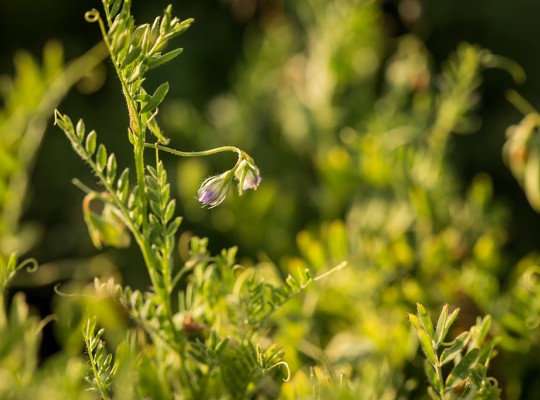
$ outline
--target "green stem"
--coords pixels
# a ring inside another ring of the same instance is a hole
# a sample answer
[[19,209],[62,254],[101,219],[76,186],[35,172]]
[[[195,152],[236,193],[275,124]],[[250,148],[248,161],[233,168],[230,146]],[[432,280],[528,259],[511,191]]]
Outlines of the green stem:
[[[150,245],[145,238],[148,228],[147,202],[145,176],[144,152],[145,144],[145,129],[138,113],[135,100],[131,95],[128,84],[123,77],[119,66],[115,59],[113,50],[108,38],[103,21],[97,13],[93,17],[99,24],[103,39],[111,57],[116,73],[121,84],[122,91],[127,104],[130,118],[130,127],[131,131],[135,137],[134,150],[134,160],[135,164],[141,211],[142,223],[141,232],[136,229],[132,230],[143,255],[148,270],[152,285],[155,289],[158,296],[162,299],[165,306],[165,312],[167,317],[172,320],[172,314],[169,296],[166,289],[159,284],[158,277],[158,268],[156,264],[155,259],[152,255],[152,250]],[[111,17],[107,15],[109,21]],[[105,10],[107,14],[106,6]]]
[[136,170],[137,183],[139,190],[141,213],[143,218],[142,223],[142,231],[143,233],[147,232],[148,225],[147,216],[147,209],[146,192],[145,177],[144,154],[144,139],[137,135],[136,143],[134,146],[134,158]]
[[506,99],[523,115],[533,114],[537,114],[536,110],[528,101],[515,90],[510,90],[506,92]]
[[109,10],[105,1],[103,0],[102,1],[103,9],[104,9],[108,25],[110,26],[112,23],[112,18],[109,12]]
[[[88,352],[90,363],[92,367],[93,374],[95,378],[95,381],[97,385],[103,400],[109,400],[109,396],[108,396],[104,387],[103,386],[96,367],[96,361],[94,357],[93,351],[88,350]],[[90,343],[88,339],[89,338],[85,336],[85,342],[87,349],[90,349]]]
[[[132,220],[124,203],[117,196],[114,189],[107,181],[103,174],[97,167],[91,157],[85,157],[85,159],[101,181],[105,187],[113,203],[120,211],[121,216],[124,222],[133,235],[141,251],[146,264],[148,267],[149,275],[153,286],[158,292],[160,289],[156,274],[158,269],[149,267],[154,265],[153,259],[151,256],[151,250],[138,228],[136,222]],[[87,193],[96,193],[78,180],[74,180],[74,184]],[[160,293],[161,298],[167,299],[167,310],[170,310],[168,298],[165,293]],[[107,198],[97,193],[98,197],[107,202]]]
[[[114,65],[115,71],[121,84],[122,91],[127,104],[130,120],[130,128],[137,139],[134,145],[134,151],[136,170],[137,180],[139,188],[139,193],[141,201],[141,208],[143,232],[146,232],[148,224],[147,217],[147,210],[146,191],[144,173],[144,154],[145,128],[142,128],[142,123],[137,112],[136,102],[131,95],[128,84],[123,77],[119,66],[114,56],[114,53],[106,31],[103,21],[98,13],[95,18],[99,24],[103,39]],[[108,8],[105,7],[106,13]]]
[[158,149],[178,156],[187,157],[198,157],[211,155],[224,152],[234,152],[238,154],[242,158],[246,158],[251,161],[251,157],[246,153],[240,149],[234,146],[226,146],[218,147],[213,149],[201,151],[196,151],[188,152],[172,149],[162,145],[147,143],[145,143],[144,146],[150,148]]
[[435,365],[434,365],[436,372],[436,374],[438,378],[440,383],[439,394],[441,400],[444,400],[445,387],[444,382],[442,371],[442,368],[439,362],[439,360],[437,360],[437,364]]

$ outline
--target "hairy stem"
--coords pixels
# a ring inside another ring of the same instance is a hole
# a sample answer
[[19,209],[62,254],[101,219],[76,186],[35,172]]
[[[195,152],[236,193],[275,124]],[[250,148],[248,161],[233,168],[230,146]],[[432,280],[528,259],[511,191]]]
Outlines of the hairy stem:
[[[141,211],[142,221],[142,225],[141,232],[137,229],[132,230],[143,255],[149,274],[152,284],[156,291],[156,293],[162,300],[167,318],[172,319],[172,314],[168,290],[167,288],[160,284],[158,276],[158,268],[155,257],[152,256],[152,249],[146,238],[148,231],[147,201],[145,175],[144,153],[145,143],[145,135],[146,127],[143,126],[139,113],[137,111],[136,102],[132,95],[128,84],[121,73],[120,67],[115,59],[113,50],[111,44],[108,39],[107,33],[102,19],[96,11],[89,20],[98,21],[105,45],[109,51],[116,73],[121,84],[122,91],[127,104],[130,120],[130,129],[135,139],[133,142],[134,148],[134,158]],[[110,25],[111,18],[105,5],[104,6],[107,20]]]
[[[97,369],[97,365],[96,361],[94,357],[93,351],[88,351],[88,354],[89,358],[96,384],[101,395],[103,400],[108,400],[110,399],[102,383]],[[90,342],[87,336],[84,338],[87,349],[90,349]]]
[[439,395],[441,399],[442,400],[444,400],[444,396],[445,390],[444,385],[444,380],[442,372],[442,368],[439,362],[439,360],[437,360],[437,363],[438,364],[434,365],[436,373],[437,376],[441,384],[440,386]]

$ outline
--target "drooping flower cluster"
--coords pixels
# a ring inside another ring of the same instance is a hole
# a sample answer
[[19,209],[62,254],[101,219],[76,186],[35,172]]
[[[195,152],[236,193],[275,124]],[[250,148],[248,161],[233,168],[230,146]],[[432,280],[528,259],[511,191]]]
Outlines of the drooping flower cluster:
[[198,192],[197,198],[203,205],[212,208],[220,204],[225,198],[228,192],[230,185],[234,178],[238,181],[238,191],[241,196],[245,190],[251,189],[256,190],[262,179],[259,170],[254,164],[252,159],[242,158],[234,168],[221,174],[207,178],[202,184]]

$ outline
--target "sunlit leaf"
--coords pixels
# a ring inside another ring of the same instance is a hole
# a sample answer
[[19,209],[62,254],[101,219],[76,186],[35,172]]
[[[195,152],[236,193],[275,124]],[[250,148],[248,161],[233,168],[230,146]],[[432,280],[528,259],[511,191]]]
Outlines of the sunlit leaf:
[[453,360],[465,347],[469,341],[470,337],[471,336],[469,332],[464,332],[459,335],[451,346],[443,350],[441,354],[440,360],[441,366]]
[[107,161],[107,152],[105,147],[102,143],[98,147],[96,155],[96,160],[95,158],[97,169],[102,172],[106,165]]
[[438,346],[444,339],[443,334],[445,329],[444,329],[446,325],[446,321],[448,317],[448,306],[446,303],[443,307],[441,312],[436,326],[435,337],[435,341]]
[[86,150],[90,156],[94,154],[95,150],[96,150],[97,138],[96,132],[93,129],[87,136],[86,138],[85,147]]
[[451,372],[448,376],[446,380],[446,385],[448,388],[452,388],[468,377],[474,367],[480,356],[480,351],[478,348],[474,348],[463,357],[457,365],[453,368]]
[[421,329],[417,331],[417,332],[422,349],[424,352],[427,358],[433,365],[437,365],[438,363],[437,357],[433,348],[432,342],[431,340],[424,330]]
[[157,67],[172,60],[183,52],[183,48],[178,48],[160,56],[152,59],[149,62],[149,68],[152,69]]
[[430,338],[434,338],[435,335],[433,325],[431,319],[424,306],[419,303],[417,305],[417,309],[420,320],[426,332]]
[[141,110],[141,113],[143,113],[151,111],[158,107],[165,97],[168,92],[169,88],[169,83],[165,82],[158,87],[145,105]]

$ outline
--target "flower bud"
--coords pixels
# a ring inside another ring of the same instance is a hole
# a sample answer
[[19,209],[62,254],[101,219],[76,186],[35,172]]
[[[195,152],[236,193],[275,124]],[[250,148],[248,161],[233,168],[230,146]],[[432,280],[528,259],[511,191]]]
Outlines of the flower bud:
[[225,198],[227,194],[229,185],[231,181],[232,177],[231,171],[228,171],[220,175],[210,177],[205,180],[202,184],[198,192],[198,200],[205,206],[212,208],[220,204]]
[[258,169],[255,165],[251,163],[244,159],[235,170],[235,176],[239,183],[239,193],[242,194],[244,190],[252,189],[256,190],[260,183],[262,178]]

